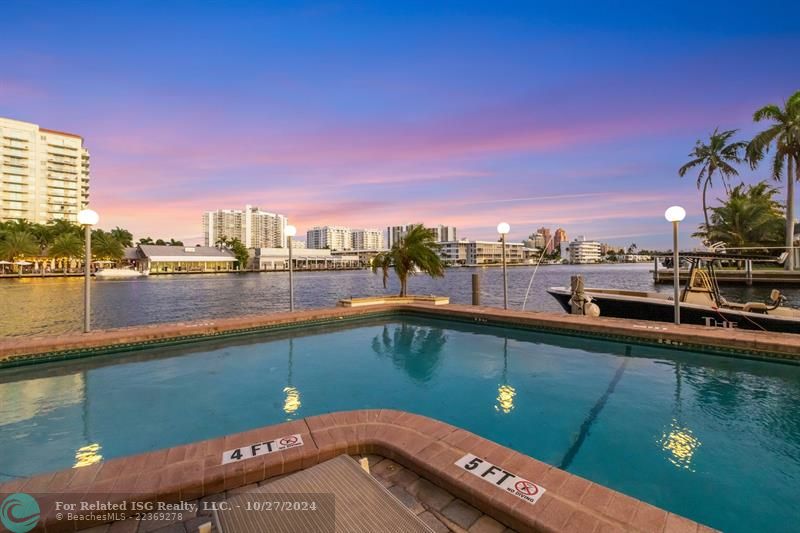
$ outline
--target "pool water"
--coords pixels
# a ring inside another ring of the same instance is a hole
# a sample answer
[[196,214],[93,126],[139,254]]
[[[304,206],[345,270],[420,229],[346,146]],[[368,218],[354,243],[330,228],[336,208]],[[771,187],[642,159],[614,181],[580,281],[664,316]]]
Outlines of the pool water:
[[578,475],[725,531],[791,531],[800,519],[800,367],[597,340],[428,319],[398,318],[190,345],[0,371],[0,480],[171,446],[326,412],[362,408],[394,408],[422,414],[459,426]]

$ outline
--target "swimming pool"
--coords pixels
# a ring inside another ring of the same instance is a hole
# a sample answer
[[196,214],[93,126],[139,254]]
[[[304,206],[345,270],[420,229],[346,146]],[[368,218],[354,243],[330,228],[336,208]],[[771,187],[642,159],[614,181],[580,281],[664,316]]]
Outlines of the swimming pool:
[[454,424],[549,463],[667,509],[726,531],[789,531],[800,519],[800,379],[799,366],[729,358],[646,346],[402,316],[262,335],[0,371],[0,481],[20,476],[181,444],[325,412],[362,408],[394,408],[418,413]]

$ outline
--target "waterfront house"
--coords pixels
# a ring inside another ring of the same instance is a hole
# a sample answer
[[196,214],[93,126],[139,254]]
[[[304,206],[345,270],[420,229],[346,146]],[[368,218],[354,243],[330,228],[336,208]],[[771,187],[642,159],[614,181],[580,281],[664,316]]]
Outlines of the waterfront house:
[[125,259],[138,270],[147,271],[153,274],[162,273],[190,273],[236,271],[236,259],[230,250],[204,246],[168,246],[140,244],[133,248],[125,249]]

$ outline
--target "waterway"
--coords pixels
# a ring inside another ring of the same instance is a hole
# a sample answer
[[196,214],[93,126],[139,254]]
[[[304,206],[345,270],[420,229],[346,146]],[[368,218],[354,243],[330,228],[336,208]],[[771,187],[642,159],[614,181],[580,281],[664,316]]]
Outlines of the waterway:
[[[288,310],[288,274],[284,272],[269,273],[170,275],[122,281],[92,281],[92,324],[95,329],[257,314]],[[79,332],[82,326],[83,282],[82,278],[17,278],[0,280],[0,336],[26,336]],[[569,285],[571,274],[583,274],[587,286],[670,291],[672,286],[653,284],[650,264],[634,265],[548,265],[538,268],[524,309],[561,312],[561,308],[545,290],[549,286]],[[387,290],[383,288],[381,275],[367,270],[345,271],[295,272],[295,308],[300,309],[331,307],[341,298],[397,293],[400,287],[392,273]],[[448,295],[453,303],[471,304],[471,275],[479,272],[481,279],[481,301],[483,305],[502,306],[502,268],[450,268],[444,278],[432,279],[423,275],[414,275],[410,281],[410,293]],[[520,310],[535,267],[509,267],[509,308]],[[772,286],[722,287],[725,296],[733,300],[765,300]],[[783,290],[791,305],[800,306],[800,288]]]

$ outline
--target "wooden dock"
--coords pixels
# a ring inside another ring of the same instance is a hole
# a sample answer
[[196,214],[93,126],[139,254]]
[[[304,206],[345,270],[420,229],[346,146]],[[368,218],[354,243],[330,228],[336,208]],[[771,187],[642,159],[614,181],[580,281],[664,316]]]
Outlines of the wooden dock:
[[[754,269],[750,271],[737,269],[715,269],[715,274],[719,284],[734,285],[771,285],[777,288],[788,285],[800,285],[800,271],[788,271],[777,269]],[[674,274],[672,269],[659,268],[652,270],[654,282],[661,284],[673,284]],[[684,282],[688,280],[689,270],[680,269],[679,281]]]

